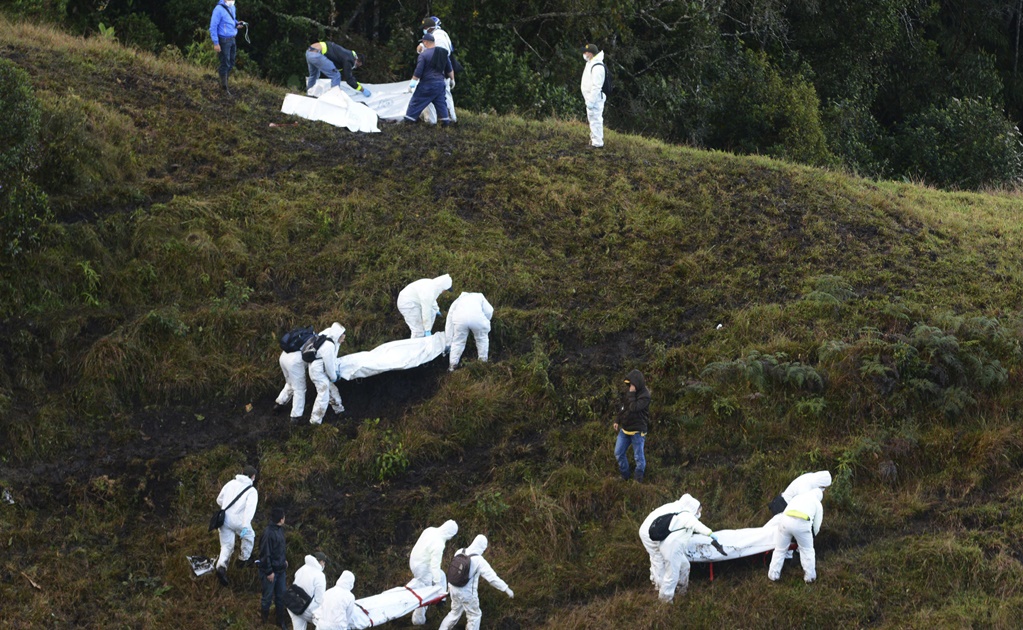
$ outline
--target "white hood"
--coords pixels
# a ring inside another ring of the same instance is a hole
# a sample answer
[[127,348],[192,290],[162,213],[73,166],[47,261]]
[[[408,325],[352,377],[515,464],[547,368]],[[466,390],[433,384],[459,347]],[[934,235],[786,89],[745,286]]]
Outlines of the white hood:
[[465,550],[466,555],[476,554],[481,555],[485,552],[488,546],[488,540],[485,535],[479,534],[473,541]]
[[345,570],[339,577],[336,583],[337,586],[349,591],[353,590],[355,582],[355,576],[351,571]]
[[305,555],[305,565],[313,568],[318,571],[322,571],[323,570],[318,560],[313,556],[311,555]]
[[322,331],[320,334],[327,336],[337,346],[340,338],[344,334],[346,329],[335,321],[330,327]]
[[458,526],[455,520],[448,520],[438,528],[441,535],[446,541],[451,539],[458,533]]
[[434,288],[434,296],[435,300],[440,294],[452,288],[453,284],[452,278],[448,273],[431,280]]
[[700,511],[701,507],[701,503],[693,497],[687,493],[682,496],[678,502],[679,510],[692,513],[693,515],[697,515]]

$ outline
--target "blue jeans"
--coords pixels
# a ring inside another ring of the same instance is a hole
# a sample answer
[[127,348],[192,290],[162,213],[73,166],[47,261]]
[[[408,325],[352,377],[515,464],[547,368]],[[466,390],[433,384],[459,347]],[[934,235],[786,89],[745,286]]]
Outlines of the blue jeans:
[[274,574],[275,579],[272,582],[267,579],[266,575],[261,574],[262,588],[261,610],[268,613],[272,600],[274,604],[278,621],[287,619],[286,610],[283,600],[286,589],[286,571],[279,571]]
[[629,436],[619,429],[615,449],[615,456],[618,462],[620,473],[624,479],[629,479],[631,475],[627,452],[631,444],[636,465],[635,470],[637,479],[642,479],[646,466],[646,462],[644,453],[645,437],[643,434],[639,433]]
[[235,37],[229,38],[220,38],[219,43],[221,50],[219,54],[219,72],[222,82],[226,84],[226,80],[228,76],[235,64],[237,52],[237,46]]
[[307,50],[305,55],[309,74],[307,84],[307,90],[313,88],[321,73],[331,80],[331,88],[336,87],[340,84],[342,77],[341,73],[332,61],[322,54],[311,50]]
[[444,124],[449,124],[450,118],[446,100],[446,82],[440,81],[420,82],[416,88],[410,101],[405,116],[405,120],[411,122],[417,121],[422,113],[431,103],[435,105],[438,121]]

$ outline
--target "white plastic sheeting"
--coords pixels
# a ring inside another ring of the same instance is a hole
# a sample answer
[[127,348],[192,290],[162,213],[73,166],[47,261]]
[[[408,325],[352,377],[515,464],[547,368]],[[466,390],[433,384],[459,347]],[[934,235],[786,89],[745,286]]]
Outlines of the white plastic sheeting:
[[420,607],[438,604],[447,597],[447,586],[446,582],[429,586],[421,586],[418,581],[414,580],[406,586],[392,588],[380,594],[356,600],[356,604],[351,627],[357,629],[375,627],[404,616]]
[[[362,84],[371,91],[372,96],[367,98],[343,82],[339,86],[340,90],[358,103],[363,103],[375,112],[380,119],[391,122],[397,122],[403,120],[412,96],[408,91],[409,81],[384,84]],[[319,79],[315,85],[308,92],[309,96],[316,97],[326,93],[330,90],[330,79]],[[431,124],[436,124],[437,118],[435,107],[431,104],[424,112],[425,121]],[[451,91],[447,89],[446,98],[452,122],[457,120]]]
[[357,102],[350,96],[339,88],[329,89],[329,80],[327,80],[327,90],[316,98],[294,94],[287,95],[281,109],[282,113],[294,115],[310,120],[325,122],[334,126],[346,128],[354,132],[379,132],[377,114],[363,102]]
[[702,563],[729,560],[775,550],[775,535],[777,531],[777,520],[783,515],[777,515],[761,527],[730,530],[715,530],[714,532],[728,556],[724,556],[712,546],[710,537],[695,533],[690,540],[687,549],[687,554],[691,561]]
[[443,354],[447,345],[445,333],[439,332],[427,337],[400,340],[386,343],[370,351],[360,352],[340,357],[337,362],[338,377],[349,381],[358,378],[362,378],[390,371],[410,369],[425,364]]

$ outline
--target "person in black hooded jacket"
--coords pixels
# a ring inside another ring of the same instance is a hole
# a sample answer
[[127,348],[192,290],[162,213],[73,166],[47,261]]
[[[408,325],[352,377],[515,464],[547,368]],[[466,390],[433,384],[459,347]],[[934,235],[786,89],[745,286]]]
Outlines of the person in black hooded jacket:
[[625,395],[625,400],[618,418],[613,427],[617,434],[615,454],[623,480],[628,480],[632,475],[627,455],[628,447],[632,447],[635,464],[635,480],[642,483],[646,467],[644,447],[649,424],[649,409],[651,395],[641,371],[633,369],[623,382],[628,386],[628,391]]

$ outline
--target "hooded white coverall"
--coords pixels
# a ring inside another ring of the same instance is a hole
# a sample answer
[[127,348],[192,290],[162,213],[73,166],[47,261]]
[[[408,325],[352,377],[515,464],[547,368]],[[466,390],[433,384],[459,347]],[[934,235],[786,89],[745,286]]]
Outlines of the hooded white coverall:
[[436,301],[440,294],[452,287],[452,278],[448,273],[436,278],[426,278],[415,281],[408,285],[397,295],[397,308],[404,318],[411,331],[411,338],[420,338],[426,336],[427,332],[431,331],[435,318],[440,312],[440,308]]
[[305,565],[296,571],[293,584],[299,586],[308,594],[312,596],[312,600],[302,615],[297,615],[289,610],[294,630],[306,630],[308,622],[312,620],[314,615],[323,604],[326,587],[326,580],[323,570],[318,559],[311,555],[305,555]]
[[340,414],[344,412],[344,408],[339,391],[335,384],[338,377],[336,362],[339,351],[339,340],[346,330],[336,322],[329,328],[319,333],[329,338],[318,349],[315,360],[308,365],[309,376],[316,388],[317,393],[310,419],[310,424],[317,425],[321,424],[329,403],[335,413]]
[[462,292],[449,308],[445,329],[447,341],[450,345],[449,360],[449,369],[453,370],[459,363],[467,342],[469,331],[473,333],[479,360],[484,363],[488,360],[489,336],[494,309],[482,293]]
[[[680,584],[683,595],[687,591],[690,568],[690,563],[685,553],[687,545],[694,532],[710,536],[713,532],[697,519],[701,509],[700,502],[688,494],[684,494],[677,502],[667,504],[656,509],[646,518],[640,528],[640,538],[650,557],[651,567],[651,580],[658,589],[660,600],[669,603],[673,600],[676,587]],[[649,537],[649,527],[657,517],[670,513],[678,513],[671,521],[669,528],[671,532],[663,542],[652,541]]]
[[814,489],[824,489],[828,487],[832,484],[832,477],[830,471],[818,471],[804,474],[793,480],[781,495],[784,500],[789,503],[797,496]]
[[306,393],[306,381],[307,367],[299,351],[289,353],[283,351],[279,358],[279,364],[285,377],[285,384],[275,402],[279,405],[285,405],[289,400],[293,401],[290,416],[293,420],[303,417]]
[[[428,527],[421,534],[410,555],[410,568],[415,582],[422,586],[426,586],[446,582],[446,576],[441,567],[446,542],[457,534],[458,526],[454,520],[448,520],[439,527]],[[412,621],[414,625],[425,625],[427,607],[418,607],[412,615]]]
[[478,590],[478,583],[481,576],[495,588],[513,597],[514,593],[502,579],[496,574],[487,560],[482,555],[488,547],[488,539],[482,534],[477,536],[467,548],[455,551],[471,556],[470,561],[469,582],[464,586],[460,587],[449,584],[448,591],[451,598],[451,610],[441,623],[439,630],[450,630],[459,620],[464,612],[467,618],[466,630],[479,630],[482,614],[480,608]]
[[816,578],[814,542],[813,538],[819,531],[823,516],[823,508],[822,504],[823,492],[819,487],[794,497],[789,503],[784,513],[778,517],[777,532],[775,538],[775,546],[769,570],[769,577],[773,582],[779,579],[789,545],[794,538],[796,542],[804,575],[804,581],[811,584]]
[[314,616],[313,621],[317,630],[350,630],[355,607],[355,598],[352,592],[356,576],[346,569],[337,580],[336,586],[325,592],[322,604]]
[[604,54],[602,50],[596,54],[587,62],[582,75],[580,87],[586,105],[588,122],[590,127],[590,142],[592,147],[602,147],[604,143],[603,136],[603,112],[605,101],[605,97],[602,90],[606,75],[604,63]]
[[[243,562],[249,559],[254,545],[255,535],[251,526],[251,522],[257,508],[258,494],[256,488],[251,488],[227,510],[223,526],[219,528],[221,549],[216,567],[227,567],[234,550],[236,534],[241,540],[241,544],[239,557]],[[217,498],[218,505],[222,510],[245,489],[252,485],[252,479],[244,474],[237,474],[235,478],[224,485]]]

